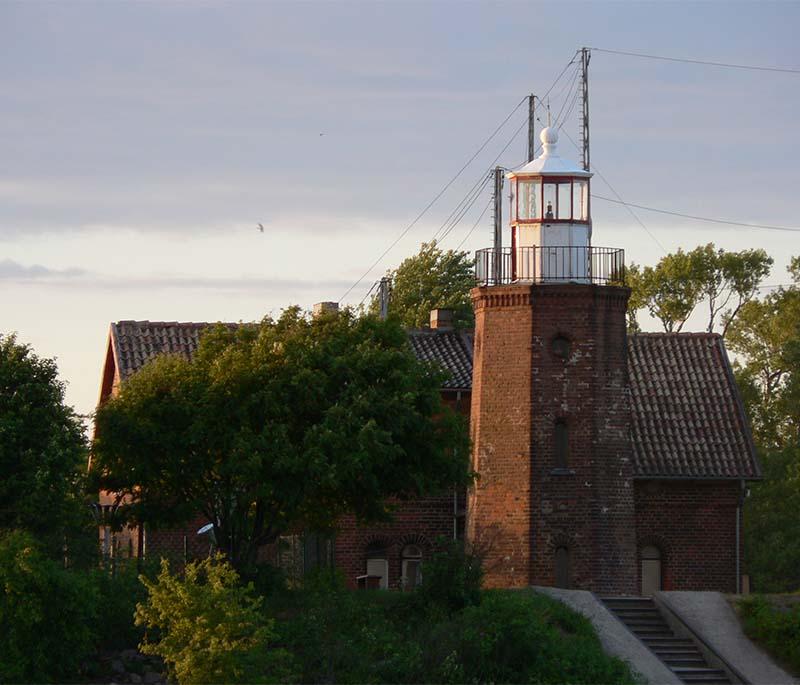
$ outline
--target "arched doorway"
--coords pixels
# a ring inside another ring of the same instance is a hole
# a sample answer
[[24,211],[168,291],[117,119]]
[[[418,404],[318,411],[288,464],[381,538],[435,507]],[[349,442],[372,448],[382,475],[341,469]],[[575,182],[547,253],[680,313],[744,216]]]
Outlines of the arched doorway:
[[641,553],[641,594],[646,597],[651,596],[656,592],[662,590],[662,564],[661,553],[659,549],[651,544],[642,548]]

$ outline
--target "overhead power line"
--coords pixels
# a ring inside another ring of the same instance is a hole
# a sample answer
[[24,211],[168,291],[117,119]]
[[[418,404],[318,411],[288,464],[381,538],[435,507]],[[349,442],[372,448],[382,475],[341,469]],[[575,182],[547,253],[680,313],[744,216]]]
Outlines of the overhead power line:
[[650,59],[665,61],[686,63],[747,70],[775,72],[794,74],[800,74],[800,69],[754,65],[750,65],[720,62],[695,59],[672,57],[627,51],[589,47],[590,50],[599,52]]
[[632,203],[625,202],[620,199],[617,200],[592,193],[592,197],[601,200],[653,212],[690,219],[714,223],[750,228],[791,232],[800,232],[800,228],[747,223],[693,215],[655,208]]
[[339,300],[339,302],[343,301],[369,274],[375,267],[393,248],[419,221],[427,212],[450,187],[499,132],[528,98],[522,98],[516,106],[459,170],[424,208],[416,217],[384,251],[372,264],[356,282],[349,288]]
[[462,246],[474,231],[477,227],[483,218],[489,208],[493,204],[493,200],[491,197],[489,201],[469,231],[464,237],[458,245],[456,246],[455,251],[459,251]]

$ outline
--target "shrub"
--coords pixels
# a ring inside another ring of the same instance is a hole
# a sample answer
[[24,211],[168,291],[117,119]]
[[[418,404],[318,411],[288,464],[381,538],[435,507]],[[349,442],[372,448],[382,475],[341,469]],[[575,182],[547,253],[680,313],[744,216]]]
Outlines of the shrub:
[[422,647],[415,635],[415,624],[407,620],[413,597],[402,593],[374,591],[354,592],[343,589],[331,574],[319,574],[303,591],[294,592],[294,609],[285,613],[278,627],[282,639],[301,665],[300,682],[373,683],[406,683],[426,682],[430,680],[423,670]]
[[467,549],[462,541],[439,541],[441,550],[425,561],[422,576],[422,583],[419,589],[419,598],[423,605],[442,609],[449,613],[480,603],[483,574],[480,556]]
[[427,638],[426,668],[430,682],[466,682],[571,683],[582,682],[605,683],[634,683],[633,677],[624,662],[605,655],[589,621],[558,602],[526,590],[512,591],[485,591],[481,605],[468,607],[448,621],[435,626]]
[[167,665],[171,675],[181,684],[220,682],[232,683],[239,682],[257,683],[286,681],[289,677],[289,656],[285,651],[271,647],[275,635],[273,629],[274,621],[267,619],[262,610],[262,600],[255,597],[252,585],[242,586],[235,570],[220,554],[215,557],[187,564],[183,578],[170,574],[168,561],[163,560],[160,572],[155,581],[140,577],[148,592],[147,602],[136,607],[136,624],[146,627],[145,639],[140,647],[142,653],[160,656]]
[[98,602],[97,592],[88,575],[66,570],[43,554],[30,534],[19,531],[11,531],[0,535],[0,682],[40,682],[73,679],[79,675],[82,663],[93,652],[95,645],[94,629]]
[[742,619],[745,633],[754,640],[759,643],[796,674],[800,672],[800,602],[789,606],[777,606],[764,596],[755,595],[739,601],[738,605]]

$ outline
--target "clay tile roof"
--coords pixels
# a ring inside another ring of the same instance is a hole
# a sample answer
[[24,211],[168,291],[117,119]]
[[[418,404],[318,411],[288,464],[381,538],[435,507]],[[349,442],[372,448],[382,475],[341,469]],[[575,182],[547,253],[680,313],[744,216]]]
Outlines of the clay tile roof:
[[111,324],[112,338],[119,375],[122,380],[127,379],[153,357],[162,354],[180,354],[188,358],[196,351],[201,331],[212,324],[206,323],[154,322],[148,321],[121,321]]
[[[629,367],[631,398],[634,473],[636,478],[737,479],[760,478],[760,471],[744,411],[721,338],[715,334],[648,334],[629,336]],[[111,325],[113,342],[120,379],[125,380],[152,357],[164,353],[178,353],[189,357],[197,348],[200,332],[211,324],[143,321],[122,321]],[[449,390],[470,390],[472,380],[472,333],[447,330],[415,330],[408,333],[411,346],[418,359],[437,362],[451,374],[442,387]]]
[[470,333],[449,330],[414,330],[408,332],[410,344],[417,358],[424,361],[431,361],[436,362],[449,372],[449,377],[443,384],[443,388],[453,390],[470,389],[472,382],[472,338]]
[[692,333],[688,334],[637,334],[629,337],[629,365],[632,418],[632,436],[635,476],[642,478],[760,478],[760,472],[747,422],[722,339],[718,334]]

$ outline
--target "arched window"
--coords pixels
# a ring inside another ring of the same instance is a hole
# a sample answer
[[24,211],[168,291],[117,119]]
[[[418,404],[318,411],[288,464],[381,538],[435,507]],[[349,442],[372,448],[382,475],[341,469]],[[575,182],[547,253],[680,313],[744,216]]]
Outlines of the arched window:
[[389,585],[388,562],[385,546],[378,544],[372,544],[367,549],[366,575],[369,577],[379,577],[378,585],[380,589],[387,589]]
[[570,343],[569,339],[562,335],[559,335],[552,340],[551,348],[554,355],[559,358],[565,360],[569,357],[570,351]]
[[567,422],[562,419],[557,419],[554,425],[555,459],[555,469],[568,469],[568,453],[569,443]]
[[642,548],[641,553],[641,588],[642,596],[646,597],[651,596],[662,589],[662,566],[661,551],[655,546],[649,545]]
[[555,551],[555,587],[569,589],[570,587],[570,556],[568,548],[560,545]]
[[416,545],[406,545],[402,551],[402,572],[401,585],[404,590],[412,590],[419,586],[422,578],[421,574],[422,552],[421,548]]

